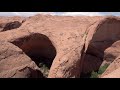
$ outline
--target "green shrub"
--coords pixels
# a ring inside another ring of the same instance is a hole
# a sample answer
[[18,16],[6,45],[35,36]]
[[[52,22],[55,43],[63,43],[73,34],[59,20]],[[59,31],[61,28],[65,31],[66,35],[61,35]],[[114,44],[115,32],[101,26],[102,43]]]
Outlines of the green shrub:
[[40,69],[43,74],[43,76],[47,78],[48,77],[49,69],[45,64],[41,63],[39,63],[39,65]]
[[110,64],[105,64],[105,65],[100,67],[98,71],[98,72],[93,71],[91,74],[90,78],[99,78],[99,75],[103,74],[109,65]]
[[91,74],[91,77],[89,78],[98,78],[98,73],[93,71]]
[[110,64],[106,64],[103,66],[101,66],[98,72],[98,74],[101,74],[99,75],[103,74],[109,65]]

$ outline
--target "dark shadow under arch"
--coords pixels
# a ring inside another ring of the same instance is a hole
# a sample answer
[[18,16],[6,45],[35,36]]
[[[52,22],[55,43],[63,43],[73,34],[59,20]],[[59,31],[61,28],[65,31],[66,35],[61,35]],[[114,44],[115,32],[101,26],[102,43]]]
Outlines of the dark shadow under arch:
[[56,55],[56,49],[49,38],[46,36],[42,34],[36,33],[34,33],[30,35],[25,37],[20,38],[12,42],[12,43],[22,49],[26,54],[27,55],[39,66],[40,63],[44,63],[50,70],[50,68],[54,59]]

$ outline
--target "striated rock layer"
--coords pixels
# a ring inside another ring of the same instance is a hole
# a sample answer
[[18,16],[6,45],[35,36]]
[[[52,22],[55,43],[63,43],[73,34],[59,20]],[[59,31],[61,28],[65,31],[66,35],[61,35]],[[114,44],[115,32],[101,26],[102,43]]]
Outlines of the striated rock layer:
[[[69,16],[59,16],[41,15],[37,15],[25,19],[21,18],[19,22],[19,20],[15,20],[11,18],[12,22],[8,24],[8,21],[7,23],[3,28],[0,33],[0,40],[3,45],[0,45],[0,48],[8,47],[4,45],[11,45],[10,48],[6,49],[7,53],[7,58],[1,58],[0,63],[0,77],[19,77],[17,78],[25,77],[29,78],[30,76],[33,77],[42,77],[42,75],[38,66],[40,62],[44,62],[49,68],[50,69],[49,73],[48,78],[80,78],[82,74],[83,75],[90,73],[93,71],[97,71],[101,65],[104,65],[105,63],[109,63],[110,65],[107,70],[104,72],[107,73],[108,74],[113,71],[117,69],[112,67],[114,67],[114,65],[115,59],[119,56],[119,52],[120,42],[119,44],[120,36],[120,18],[118,17],[109,16],[103,17],[95,17],[79,16],[75,17]],[[1,57],[4,57],[4,51],[0,49]],[[25,67],[29,67],[23,71],[19,71]],[[39,76],[33,76],[33,71]],[[19,53],[15,48],[19,49],[22,53]],[[13,49],[15,53],[12,53],[10,49]],[[107,77],[112,77],[112,74]],[[22,55],[24,55],[20,58],[18,58]],[[8,68],[8,64],[9,66],[11,68]],[[106,71],[111,70],[110,72]]]

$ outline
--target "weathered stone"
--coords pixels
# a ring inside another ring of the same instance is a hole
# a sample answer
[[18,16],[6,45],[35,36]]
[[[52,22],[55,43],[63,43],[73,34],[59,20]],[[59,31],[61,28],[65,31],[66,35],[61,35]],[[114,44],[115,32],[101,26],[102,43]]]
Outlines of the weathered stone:
[[[119,49],[120,43],[119,45],[120,35],[120,18],[118,17],[109,16],[105,17],[93,17],[79,16],[75,17],[69,16],[60,16],[40,15],[35,15],[37,16],[30,17],[26,19],[26,20],[19,28],[15,29],[5,32],[1,32],[0,35],[0,40],[4,41],[9,42],[19,47],[27,56],[28,57],[32,59],[29,59],[37,64],[34,65],[39,66],[39,63],[43,61],[44,62],[48,64],[50,69],[49,73],[48,78],[79,78],[82,72],[84,74],[90,73],[95,70],[95,71],[98,70],[101,65],[104,65],[104,62],[108,62],[112,65],[111,63],[114,62],[115,58],[119,56]],[[24,72],[29,72],[31,71],[28,67]],[[7,62],[5,62],[4,65],[7,65]],[[15,68],[11,68],[12,71]],[[15,75],[19,76],[19,73]]]
[[2,41],[0,41],[0,78],[36,78],[43,77],[42,74],[36,64],[27,56],[26,56],[24,52],[16,46],[10,43]]

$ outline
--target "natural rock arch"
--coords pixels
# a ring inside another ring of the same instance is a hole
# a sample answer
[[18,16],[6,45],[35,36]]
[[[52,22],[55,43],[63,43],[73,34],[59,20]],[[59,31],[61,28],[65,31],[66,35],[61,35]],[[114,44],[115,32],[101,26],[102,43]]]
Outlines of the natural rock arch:
[[34,33],[30,35],[25,37],[19,38],[13,41],[12,43],[20,48],[34,61],[35,61],[35,62],[39,67],[39,63],[43,63],[50,69],[51,66],[54,59],[56,55],[56,49],[49,38],[46,36],[42,34],[36,33]]
[[115,56],[113,52],[109,50],[110,51],[105,51],[109,48],[112,47],[112,43],[113,44],[119,40],[120,40],[120,19],[115,17],[109,17],[107,18],[106,18],[101,21],[100,21],[89,28],[89,30],[86,40],[85,44],[87,49],[86,50],[82,66],[82,76],[84,76],[84,75],[89,73],[93,71],[97,71],[103,62],[104,61],[110,62],[111,63],[117,56],[116,54]]

